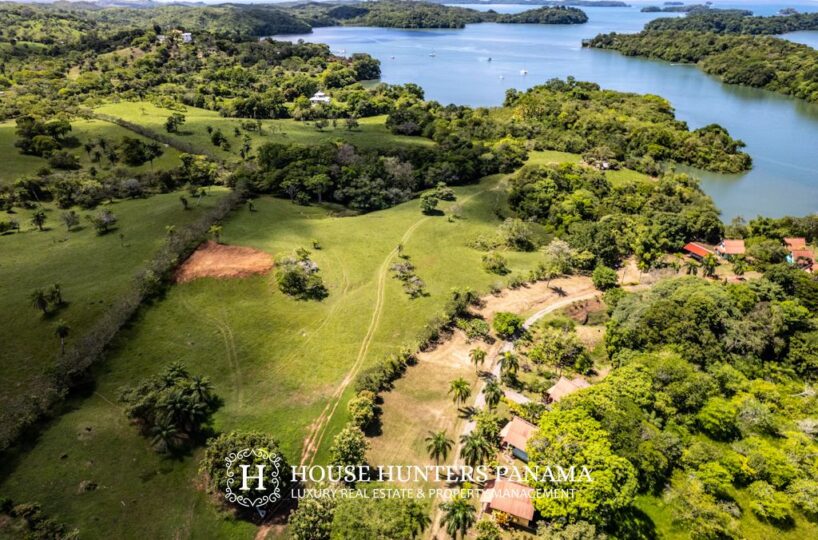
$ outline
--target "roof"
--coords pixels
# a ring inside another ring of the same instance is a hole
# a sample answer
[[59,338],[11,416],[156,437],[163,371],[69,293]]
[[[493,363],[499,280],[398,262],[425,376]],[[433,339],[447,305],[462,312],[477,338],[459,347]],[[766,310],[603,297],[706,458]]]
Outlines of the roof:
[[801,237],[785,237],[783,240],[784,242],[790,250],[802,250],[806,249],[806,242],[805,238]]
[[537,429],[536,426],[520,418],[515,416],[503,427],[500,433],[503,443],[522,450],[526,449],[528,441]]
[[716,249],[721,253],[727,255],[736,255],[745,253],[745,244],[743,239],[732,239],[734,240],[725,239],[721,243]]
[[791,254],[793,261],[797,261],[800,258],[805,258],[810,260],[814,262],[815,258],[813,251],[808,249],[802,249],[798,250],[792,250]]
[[534,514],[534,509],[532,501],[532,496],[533,488],[501,478],[487,482],[487,488],[481,496],[481,503],[486,503],[490,509],[503,512],[529,521],[533,520]]
[[569,379],[561,375],[557,383],[547,390],[548,395],[552,401],[560,401],[565,396],[587,387],[592,386],[583,378],[578,376],[573,379]]
[[690,242],[683,247],[684,250],[701,257],[704,257],[713,253],[711,249],[704,245],[696,242]]

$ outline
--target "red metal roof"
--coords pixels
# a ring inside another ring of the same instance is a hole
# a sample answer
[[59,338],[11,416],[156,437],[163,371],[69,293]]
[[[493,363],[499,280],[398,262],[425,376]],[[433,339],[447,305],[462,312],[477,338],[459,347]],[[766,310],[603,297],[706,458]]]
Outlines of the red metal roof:
[[713,254],[712,250],[701,244],[696,242],[692,242],[685,245],[683,249],[691,253],[701,257],[704,257],[708,255]]
[[728,240],[726,239],[721,242],[721,245],[716,248],[717,252],[727,255],[736,255],[745,253],[745,244],[743,239]]
[[783,240],[784,242],[790,250],[802,250],[806,249],[806,242],[805,238],[801,237],[785,237]]
[[500,433],[503,443],[518,449],[525,451],[527,446],[528,441],[537,429],[536,426],[516,416],[502,428]]

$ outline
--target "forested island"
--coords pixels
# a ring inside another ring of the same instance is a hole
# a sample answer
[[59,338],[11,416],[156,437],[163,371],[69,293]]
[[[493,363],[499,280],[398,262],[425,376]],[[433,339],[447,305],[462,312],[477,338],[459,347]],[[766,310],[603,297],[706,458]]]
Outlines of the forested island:
[[615,50],[629,56],[644,56],[672,62],[696,63],[704,72],[717,76],[726,83],[762,88],[818,103],[818,52],[813,48],[771,36],[778,33],[801,30],[813,30],[818,28],[818,14],[798,14],[769,17],[753,17],[745,14],[725,13],[696,13],[683,18],[653,20],[639,34],[602,34],[584,42],[584,46]]
[[[554,23],[586,17],[573,7],[544,7],[513,15],[392,1],[337,5],[105,8],[83,5],[0,5],[0,158],[0,298],[2,357],[0,404],[0,537],[53,539],[138,537],[263,538],[282,534],[295,540],[450,538],[550,540],[652,538],[675,535],[701,539],[815,537],[818,512],[818,281],[814,278],[817,216],[723,220],[715,204],[683,166],[736,174],[753,167],[743,143],[717,124],[691,129],[662,96],[614,91],[570,77],[508,92],[494,108],[445,105],[429,99],[417,84],[380,84],[381,63],[367,54],[336,55],[327,45],[275,40],[268,35],[342,23],[417,28],[458,27],[469,22]],[[289,488],[346,486],[343,482],[282,482],[283,503],[246,508],[225,497],[225,463],[238,449],[259,447],[278,456],[282,467],[299,463],[359,468],[405,462],[430,466],[568,465],[592,470],[594,482],[574,484],[572,497],[551,497],[552,482],[525,479],[518,489],[543,488],[509,506],[493,506],[492,483],[452,479],[453,494],[426,499],[378,496],[378,491],[404,483],[354,481],[355,497],[289,496]],[[765,88],[785,79],[811,89],[813,58],[771,36],[679,29],[597,37],[593,45],[615,47],[637,38],[688,61],[754,76],[772,71]]]

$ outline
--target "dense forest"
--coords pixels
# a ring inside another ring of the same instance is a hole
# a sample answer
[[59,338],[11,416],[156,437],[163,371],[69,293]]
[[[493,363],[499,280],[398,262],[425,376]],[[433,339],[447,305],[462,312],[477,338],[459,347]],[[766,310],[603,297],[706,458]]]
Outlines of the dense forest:
[[629,56],[644,56],[672,62],[696,63],[705,72],[716,76],[727,83],[761,88],[804,99],[811,102],[818,102],[818,51],[810,47],[769,36],[721,34],[697,31],[669,30],[646,30],[637,34],[603,34],[584,42],[584,46],[615,50]]
[[652,31],[675,30],[684,30],[725,34],[774,35],[788,32],[818,29],[818,13],[797,13],[788,15],[764,16],[753,16],[748,12],[740,10],[701,10],[689,13],[686,17],[672,18],[661,18],[651,21],[645,25],[645,30]]

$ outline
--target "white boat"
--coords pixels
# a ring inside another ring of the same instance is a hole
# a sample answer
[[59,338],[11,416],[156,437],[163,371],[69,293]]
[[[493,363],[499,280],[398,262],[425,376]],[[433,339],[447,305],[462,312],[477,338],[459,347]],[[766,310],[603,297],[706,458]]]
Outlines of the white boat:
[[436,53],[434,52],[433,52],[428,55],[431,57],[436,57]]
[[501,74],[499,77],[500,80],[503,80],[504,78],[503,74],[502,76]]
[[528,73],[528,71],[524,69],[523,69],[519,71],[522,76],[526,76]]
[[395,56],[389,56],[391,57],[389,58],[394,60],[395,58]]

